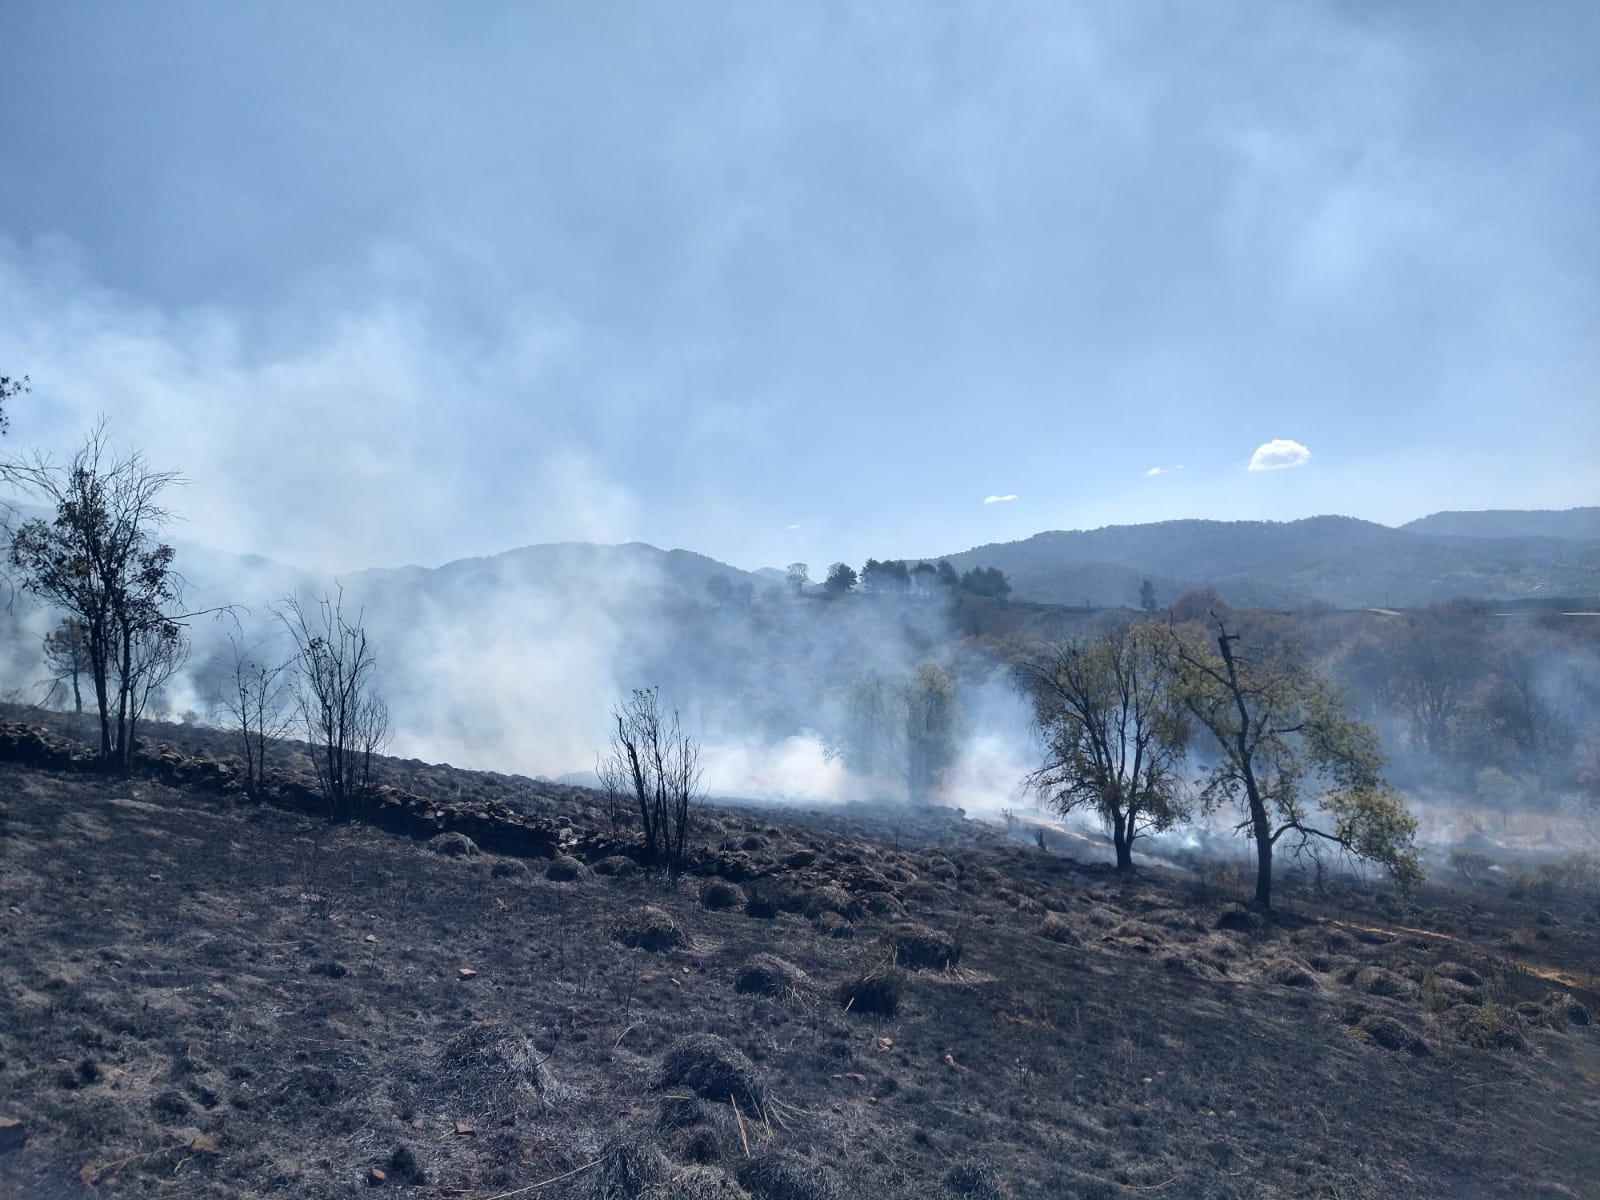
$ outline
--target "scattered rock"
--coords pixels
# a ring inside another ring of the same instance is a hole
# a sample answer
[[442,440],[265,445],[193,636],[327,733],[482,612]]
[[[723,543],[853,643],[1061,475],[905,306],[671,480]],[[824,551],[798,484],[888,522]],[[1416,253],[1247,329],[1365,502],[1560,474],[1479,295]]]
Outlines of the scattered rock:
[[458,977],[462,980],[469,980],[477,976],[479,972],[472,968],[463,966],[458,969]]
[[27,1142],[29,1131],[21,1120],[8,1117],[0,1117],[0,1155],[20,1150]]
[[375,1166],[369,1169],[366,1182],[370,1186],[383,1186],[387,1181],[387,1176],[385,1170]]
[[746,1114],[759,1113],[764,1099],[764,1090],[757,1077],[755,1067],[743,1053],[720,1036],[709,1034],[699,1034],[677,1039],[664,1054],[653,1084],[657,1090],[673,1087],[685,1087],[707,1100],[722,1102],[735,1101]]
[[681,928],[670,914],[653,905],[639,905],[621,914],[612,925],[612,936],[624,946],[654,952],[660,952],[675,949],[683,945],[687,939]]

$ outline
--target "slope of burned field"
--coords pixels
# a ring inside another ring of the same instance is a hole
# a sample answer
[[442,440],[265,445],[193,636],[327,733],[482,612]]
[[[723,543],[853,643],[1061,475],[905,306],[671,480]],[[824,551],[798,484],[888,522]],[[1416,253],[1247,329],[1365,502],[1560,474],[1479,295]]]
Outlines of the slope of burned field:
[[[1229,883],[1152,871],[1125,883],[1101,867],[1011,844],[955,813],[704,809],[697,873],[670,884],[638,867],[581,796],[516,784],[559,832],[553,858],[487,855],[459,832],[424,842],[144,779],[122,781],[11,764],[0,766],[0,1116],[0,1190],[12,1196],[347,1196],[374,1190],[484,1198],[551,1181],[523,1195],[581,1197],[1012,1196],[1016,1197],[1581,1196],[1600,1172],[1600,1008],[1581,971],[1600,947],[1600,924],[1577,903],[1431,889],[1411,911],[1352,881],[1311,896],[1286,888],[1285,911],[1267,919],[1236,904]],[[416,766],[404,786],[439,803],[472,803],[481,777]]]

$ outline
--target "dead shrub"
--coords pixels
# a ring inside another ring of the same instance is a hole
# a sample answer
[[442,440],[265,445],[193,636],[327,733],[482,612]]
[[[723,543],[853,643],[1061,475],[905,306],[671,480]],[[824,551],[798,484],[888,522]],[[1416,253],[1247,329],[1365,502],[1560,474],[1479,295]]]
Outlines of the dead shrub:
[[1223,906],[1215,922],[1215,928],[1229,932],[1252,933],[1260,928],[1261,921],[1259,916],[1242,905],[1234,903]]
[[511,858],[499,858],[494,862],[490,872],[492,877],[497,879],[514,880],[526,879],[530,874],[530,870],[526,863],[519,859]]
[[1314,989],[1317,985],[1315,976],[1302,964],[1290,958],[1283,957],[1270,960],[1264,964],[1261,971],[1262,977],[1274,983],[1288,987]]
[[755,1067],[743,1053],[720,1036],[709,1034],[696,1034],[679,1039],[671,1044],[663,1055],[654,1083],[655,1090],[682,1087],[707,1100],[736,1103],[747,1113],[759,1113],[764,1103],[765,1091],[758,1078]]
[[683,946],[687,939],[680,926],[670,914],[653,905],[640,905],[626,911],[615,920],[611,930],[613,938],[628,948],[642,949],[652,953],[668,951]]
[[771,954],[759,953],[747,959],[737,970],[735,978],[735,992],[743,994],[756,994],[791,999],[798,997],[808,986],[809,980],[804,971],[783,959]]
[[932,969],[942,970],[957,964],[962,956],[962,947],[953,937],[918,923],[906,922],[890,926],[882,936],[882,942],[893,951],[897,964],[911,970]]

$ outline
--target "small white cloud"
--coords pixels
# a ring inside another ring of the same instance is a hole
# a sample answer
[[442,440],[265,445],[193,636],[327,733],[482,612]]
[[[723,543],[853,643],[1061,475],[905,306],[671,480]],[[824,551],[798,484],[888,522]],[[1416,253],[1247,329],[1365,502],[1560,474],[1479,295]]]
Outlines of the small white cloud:
[[1247,467],[1250,472],[1284,469],[1303,465],[1311,459],[1311,453],[1305,445],[1289,439],[1275,439],[1262,444],[1255,450]]
[[1020,498],[1015,494],[1009,494],[1005,495],[989,495],[983,500],[983,504],[988,505],[1013,502]]
[[798,531],[801,527],[800,523],[785,525],[785,531]]
[[1147,470],[1144,474],[1147,477],[1153,477],[1175,472],[1180,472],[1184,470],[1184,466],[1180,464],[1171,467],[1159,466],[1155,466]]

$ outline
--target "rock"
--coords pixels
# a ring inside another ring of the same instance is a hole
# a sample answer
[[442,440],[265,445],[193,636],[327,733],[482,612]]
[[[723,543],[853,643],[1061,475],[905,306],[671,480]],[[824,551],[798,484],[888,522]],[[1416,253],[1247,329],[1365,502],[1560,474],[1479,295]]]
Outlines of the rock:
[[478,975],[478,971],[469,967],[460,967],[458,970],[458,977],[463,980],[470,980]]
[[7,1117],[0,1117],[0,1154],[10,1153],[20,1150],[26,1143],[29,1133],[24,1123],[18,1119]]
[[387,1176],[384,1170],[375,1166],[369,1170],[367,1177],[367,1182],[368,1186],[383,1186],[387,1181]]

